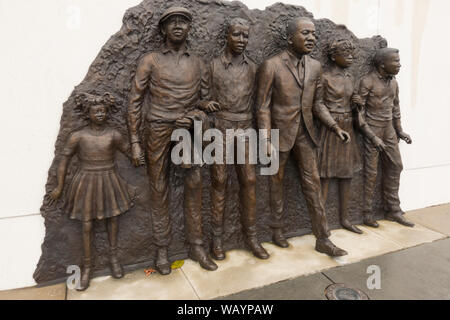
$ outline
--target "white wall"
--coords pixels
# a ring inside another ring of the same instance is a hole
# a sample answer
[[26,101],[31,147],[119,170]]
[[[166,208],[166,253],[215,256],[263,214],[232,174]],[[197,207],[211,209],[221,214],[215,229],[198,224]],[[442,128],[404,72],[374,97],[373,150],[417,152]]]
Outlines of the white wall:
[[[32,275],[40,254],[40,248],[44,235],[43,219],[38,215],[48,171],[52,158],[63,104],[76,84],[80,83],[103,44],[119,29],[125,9],[138,4],[141,0],[47,0],[43,1],[23,0],[0,0],[0,38],[2,42],[0,65],[0,94],[4,119],[0,128],[2,155],[0,159],[1,194],[0,213],[0,290],[33,285]],[[450,64],[447,54],[450,50],[445,31],[450,30],[450,20],[446,17],[450,9],[450,1],[442,0],[291,0],[283,2],[304,6],[318,18],[328,18],[336,22],[346,24],[359,38],[380,34],[389,40],[390,45],[401,50],[403,69],[399,77],[404,128],[413,135],[414,145],[401,145],[405,168],[402,178],[401,195],[404,210],[408,210],[450,202],[450,193],[447,187],[450,180],[450,103],[444,94],[450,89]],[[245,0],[248,7],[261,9],[277,1]]]

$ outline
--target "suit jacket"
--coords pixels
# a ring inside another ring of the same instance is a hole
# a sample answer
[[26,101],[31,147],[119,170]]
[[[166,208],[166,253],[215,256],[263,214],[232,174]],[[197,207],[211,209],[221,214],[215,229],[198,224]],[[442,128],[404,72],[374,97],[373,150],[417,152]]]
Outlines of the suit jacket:
[[283,52],[265,61],[259,69],[257,78],[258,84],[256,100],[257,114],[257,118],[259,129],[279,129],[280,145],[280,151],[285,152],[290,151],[294,145],[300,125],[301,115],[303,116],[305,127],[314,144],[319,147],[319,144],[313,119],[313,114],[330,129],[337,125],[322,101],[322,68],[320,62],[308,56],[304,57],[304,78],[303,82],[299,77],[298,71],[292,62],[290,55],[287,51]]

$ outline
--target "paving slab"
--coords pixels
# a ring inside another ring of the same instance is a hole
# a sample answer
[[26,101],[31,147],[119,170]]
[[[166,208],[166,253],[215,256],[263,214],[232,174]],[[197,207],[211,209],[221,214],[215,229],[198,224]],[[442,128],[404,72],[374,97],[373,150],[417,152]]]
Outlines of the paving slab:
[[59,284],[58,285],[48,286],[39,288],[33,287],[4,291],[0,291],[0,300],[65,300],[66,296],[66,284]]
[[264,248],[268,251],[271,256],[269,260],[260,260],[254,257],[250,252],[243,250],[234,250],[227,252],[227,258],[223,261],[217,261],[219,269],[213,272],[205,272],[197,263],[187,260],[182,268],[188,279],[194,288],[200,299],[211,299],[228,295],[250,289],[261,287],[288,279],[296,278],[300,276],[315,273],[321,270],[337,266],[339,265],[335,260],[314,250],[315,240],[314,236],[308,235],[306,236],[289,239],[290,247],[286,249],[281,249],[270,243],[263,243]]
[[155,273],[147,277],[144,270],[137,270],[127,274],[121,279],[115,279],[110,276],[96,278],[91,280],[90,288],[83,292],[79,292],[75,290],[68,290],[67,296],[67,300],[198,300],[197,296],[180,268],[172,271],[171,275],[165,276]]
[[333,283],[321,273],[300,277],[296,279],[289,280],[270,285],[262,288],[247,291],[219,298],[216,300],[326,300],[325,289]]
[[391,252],[401,250],[402,246],[391,240],[381,236],[367,228],[361,226],[359,227],[365,232],[361,235],[342,229],[332,231],[330,239],[335,245],[347,251],[348,255],[334,259],[340,265],[344,265],[357,262],[367,258],[382,255]]
[[[412,299],[425,300],[433,299],[444,300],[450,300],[450,239],[445,239],[400,251],[369,259],[359,263],[344,266],[324,271],[324,274],[336,283],[342,283],[361,290],[368,294],[371,299],[392,300],[408,300]],[[367,272],[369,266],[378,266],[380,269],[380,279],[381,289],[369,290],[367,286],[368,279],[372,274]]]
[[414,222],[422,225],[423,226],[450,237],[450,204],[446,204],[444,205],[437,206],[411,211],[406,213],[406,217]]
[[436,232],[417,223],[413,228],[403,226],[395,222],[384,220],[378,221],[379,225],[379,228],[375,228],[363,227],[365,231],[369,230],[385,239],[390,240],[398,244],[403,248],[407,248],[415,246],[422,244],[431,242],[442,239],[447,238],[447,236],[443,234]]

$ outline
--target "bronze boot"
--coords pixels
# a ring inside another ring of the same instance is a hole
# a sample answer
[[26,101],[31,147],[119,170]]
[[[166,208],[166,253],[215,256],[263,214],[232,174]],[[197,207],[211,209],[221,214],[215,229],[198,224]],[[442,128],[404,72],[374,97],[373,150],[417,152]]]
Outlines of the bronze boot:
[[345,229],[352,232],[359,234],[363,234],[363,231],[356,226],[352,224],[349,220],[345,219],[341,219],[341,224],[343,227]]
[[272,236],[273,243],[279,247],[284,248],[288,248],[289,246],[289,244],[285,238],[281,228],[277,228],[273,229],[273,238]]
[[364,216],[363,221],[364,225],[375,228],[378,228],[379,226],[379,225],[375,219],[372,214],[368,213],[364,213]]
[[401,211],[396,211],[398,212],[391,213],[387,213],[385,217],[386,217],[387,220],[396,222],[402,225],[409,227],[413,227],[416,225],[403,217],[403,212]]
[[81,276],[80,283],[79,287],[76,288],[77,291],[84,291],[88,288],[90,283],[91,265],[91,260],[85,258],[83,261],[83,266]]
[[214,236],[211,250],[211,254],[214,259],[220,261],[225,259],[226,258],[225,253],[223,248],[222,237],[218,236]]
[[254,256],[260,259],[264,260],[269,258],[270,256],[268,253],[262,246],[259,242],[256,236],[252,236],[247,238],[246,243],[249,248],[252,252]]
[[189,256],[192,260],[198,262],[202,268],[207,269],[205,270],[213,271],[217,270],[218,266],[213,262],[207,254],[205,250],[202,246],[198,245],[191,245]]
[[110,265],[112,273],[112,276],[117,279],[119,279],[123,277],[124,275],[123,269],[117,257],[117,249],[118,248],[114,247],[110,249]]
[[345,250],[341,249],[336,246],[327,238],[323,239],[317,239],[316,241],[316,245],[315,250],[321,253],[327,254],[328,255],[332,257],[337,257],[344,256],[348,254]]
[[167,275],[171,273],[171,264],[168,259],[168,249],[165,247],[159,247],[157,251],[157,258],[155,268],[161,275]]

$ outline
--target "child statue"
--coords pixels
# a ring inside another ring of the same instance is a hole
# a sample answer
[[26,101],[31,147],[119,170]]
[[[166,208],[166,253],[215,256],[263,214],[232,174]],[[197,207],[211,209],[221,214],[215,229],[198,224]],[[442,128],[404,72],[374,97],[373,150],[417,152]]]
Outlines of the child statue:
[[364,224],[373,227],[379,227],[372,214],[372,203],[379,167],[378,165],[381,161],[383,198],[386,218],[412,228],[415,225],[403,217],[403,212],[400,207],[399,192],[400,175],[403,169],[402,161],[399,146],[399,140],[403,140],[408,144],[412,143],[411,137],[402,130],[399,100],[399,87],[395,77],[399,72],[401,67],[399,54],[399,50],[391,48],[384,48],[377,51],[374,61],[375,69],[362,79],[359,90],[360,101],[358,102],[365,115],[365,127],[372,137],[372,143],[366,138],[364,142],[364,156],[365,160],[364,181]]
[[344,38],[337,38],[329,47],[329,58],[332,66],[324,73],[323,80],[323,101],[333,118],[342,129],[349,133],[350,137],[350,142],[345,144],[331,131],[324,127],[321,128],[320,135],[321,146],[319,156],[319,170],[321,178],[322,192],[324,203],[327,199],[329,183],[332,178],[338,180],[340,212],[340,222],[345,229],[362,235],[363,232],[350,222],[348,209],[351,193],[351,184],[353,176],[360,168],[361,158],[356,139],[354,127],[352,101],[360,101],[360,98],[355,94],[356,90],[355,79],[347,69],[353,64],[355,47],[351,40]]
[[128,211],[132,205],[126,184],[116,172],[115,163],[115,151],[118,150],[128,156],[128,146],[127,141],[119,131],[106,124],[108,111],[112,111],[115,102],[109,93],[102,96],[83,93],[76,97],[77,104],[84,114],[88,116],[89,124],[81,129],[70,134],[62,152],[62,158],[57,169],[57,177],[58,185],[49,195],[51,204],[61,197],[64,185],[67,169],[72,157],[76,154],[80,161],[80,165],[67,189],[64,210],[68,213],[70,218],[81,221],[84,258],[80,284],[76,290],[82,291],[88,289],[92,267],[92,252],[91,248],[93,224],[94,220],[102,220],[106,221],[107,230],[110,249],[110,264],[113,278],[121,278],[124,274],[117,256],[118,224],[118,216]]

